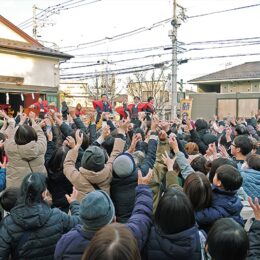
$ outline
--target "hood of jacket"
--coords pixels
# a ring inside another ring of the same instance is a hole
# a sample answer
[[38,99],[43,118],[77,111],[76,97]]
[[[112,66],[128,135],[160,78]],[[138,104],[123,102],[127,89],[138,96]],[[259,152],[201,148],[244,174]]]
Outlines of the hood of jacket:
[[[191,228],[175,234],[162,234],[157,227],[153,227],[152,234],[154,231],[154,234],[159,244],[160,248],[164,253],[173,257],[173,259],[200,259],[200,248],[201,250],[199,233],[198,228],[194,226]],[[198,258],[193,256],[195,255],[193,254],[198,254]],[[154,247],[153,250],[157,250]]]
[[102,168],[102,170],[98,172],[93,172],[95,171],[88,170],[82,167],[79,168],[80,174],[81,172],[82,176],[90,182],[94,184],[95,183],[100,183],[106,180],[107,178],[106,174],[99,174],[104,171],[109,171],[107,167],[106,168],[106,164],[103,170]]
[[48,220],[50,217],[52,212],[50,208],[47,204],[43,203],[36,203],[36,204],[29,206],[22,204],[20,204],[15,207],[11,210],[10,214],[13,220],[17,225],[21,226],[24,230],[35,229],[42,227]]
[[27,144],[23,145],[17,145],[17,148],[18,152],[22,159],[27,160],[25,161],[30,161],[37,158],[39,154],[39,146],[36,141],[32,141]]

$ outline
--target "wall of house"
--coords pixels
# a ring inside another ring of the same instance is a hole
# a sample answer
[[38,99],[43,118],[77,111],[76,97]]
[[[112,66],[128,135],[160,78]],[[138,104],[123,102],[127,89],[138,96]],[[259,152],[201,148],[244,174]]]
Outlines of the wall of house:
[[258,113],[260,106],[260,93],[205,93],[201,94],[197,93],[190,93],[189,96],[193,101],[192,108],[192,118],[194,119],[198,118],[213,119],[216,113],[220,118],[232,116],[239,117],[250,117],[252,113]]
[[27,42],[26,40],[12,30],[10,28],[5,25],[1,23],[0,24],[0,38],[1,38],[17,41],[23,42]]
[[252,81],[247,81],[245,82],[240,82],[222,83],[221,86],[221,93],[242,93],[255,92],[259,92],[260,88],[259,89],[260,83],[260,81],[256,81],[250,82]]
[[20,77],[24,77],[24,85],[29,85],[53,87],[58,87],[59,83],[59,60],[56,58],[43,57],[37,56],[20,54],[16,53],[5,53],[0,51],[0,61],[1,59],[0,68],[0,75],[5,76]]

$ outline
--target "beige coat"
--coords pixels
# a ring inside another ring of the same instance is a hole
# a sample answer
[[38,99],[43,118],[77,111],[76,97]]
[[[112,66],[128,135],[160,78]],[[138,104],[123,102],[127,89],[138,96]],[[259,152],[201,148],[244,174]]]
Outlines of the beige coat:
[[47,146],[47,141],[45,135],[40,126],[36,125],[35,124],[34,128],[37,134],[38,138],[37,142],[33,141],[25,145],[17,145],[14,140],[14,136],[16,131],[18,127],[14,129],[5,143],[4,147],[8,158],[8,162],[6,170],[7,170],[6,179],[7,177],[7,182],[6,187],[20,187],[23,179],[26,175],[32,172],[45,173],[46,175],[46,170],[44,164],[44,157],[46,152]]
[[78,156],[78,149],[71,149],[68,153],[65,159],[64,164],[64,173],[67,178],[79,192],[77,200],[81,201],[87,193],[95,190],[91,183],[97,185],[100,189],[105,191],[110,195],[110,183],[112,179],[112,165],[115,158],[121,153],[122,153],[126,142],[119,138],[116,138],[115,141],[112,153],[105,166],[104,169],[98,172],[87,170],[81,167],[80,166],[79,171],[75,168],[75,164]]

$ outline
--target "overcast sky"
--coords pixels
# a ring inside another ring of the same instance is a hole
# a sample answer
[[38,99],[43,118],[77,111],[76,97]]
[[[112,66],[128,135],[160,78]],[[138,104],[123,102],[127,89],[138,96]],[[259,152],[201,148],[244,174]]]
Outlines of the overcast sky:
[[[104,57],[96,56],[85,56],[90,54],[102,52],[110,52],[159,46],[169,46],[171,43],[168,33],[171,28],[170,21],[155,28],[151,25],[172,16],[172,0],[102,0],[94,3],[67,10],[61,10],[59,14],[52,15],[47,21],[45,16],[41,17],[42,21],[37,20],[40,26],[44,23],[44,27],[39,29],[40,40],[56,43],[61,49],[77,57],[62,67],[74,66],[80,62],[95,62],[104,58],[110,60],[109,69],[118,69],[171,60],[170,50],[158,49],[152,52],[132,53],[118,55],[110,54]],[[178,41],[185,43],[182,47],[187,50],[179,55],[178,59],[214,57],[213,56],[253,53],[260,53],[259,45],[252,45],[243,47],[219,48],[221,43],[213,45],[206,44],[188,45],[193,42],[217,41],[228,39],[236,39],[256,37],[260,36],[258,27],[259,21],[260,5],[235,11],[209,15],[202,17],[187,18],[178,29]],[[248,61],[254,61],[259,60],[260,56],[252,56],[231,58],[190,60],[188,63],[180,65],[178,69],[178,81],[182,78],[185,82],[193,78]],[[2,15],[13,23],[18,25],[32,16],[32,9],[33,3],[40,9],[45,9],[63,2],[79,2],[78,5],[94,1],[94,0],[44,0],[0,0]],[[178,0],[179,4],[186,8],[186,15],[190,16],[244,6],[249,6],[255,4],[260,4],[260,1],[246,0]],[[118,40],[108,40],[97,46],[85,45],[79,45],[101,39],[105,37],[112,38],[116,35],[145,27],[152,29]],[[78,69],[67,70],[62,73],[93,72],[102,68],[97,66]],[[148,56],[155,53],[157,56],[113,64],[114,61]],[[24,30],[31,35],[32,27],[30,26]],[[241,40],[230,45],[241,44]],[[37,9],[37,13],[42,11]],[[72,47],[62,49],[67,46]],[[187,49],[197,49],[192,51]],[[208,48],[203,50],[200,48]]]

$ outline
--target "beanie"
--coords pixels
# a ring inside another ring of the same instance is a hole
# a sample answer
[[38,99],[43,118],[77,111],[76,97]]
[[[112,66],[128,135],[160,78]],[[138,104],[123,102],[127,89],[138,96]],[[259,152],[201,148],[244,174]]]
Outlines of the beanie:
[[81,164],[82,167],[88,170],[94,171],[96,172],[100,171],[104,168],[105,162],[105,158],[104,151],[100,148],[96,146],[90,146],[90,147],[86,149],[82,157]]
[[127,177],[127,176],[131,175],[135,168],[135,163],[133,158],[131,154],[127,153],[123,153],[116,158],[113,163],[113,170],[116,175],[121,178]]
[[100,190],[96,190],[87,194],[81,202],[79,212],[80,218],[84,226],[89,229],[97,229],[101,228],[106,225],[111,223],[115,215],[115,209],[112,201],[108,194],[104,191]]

